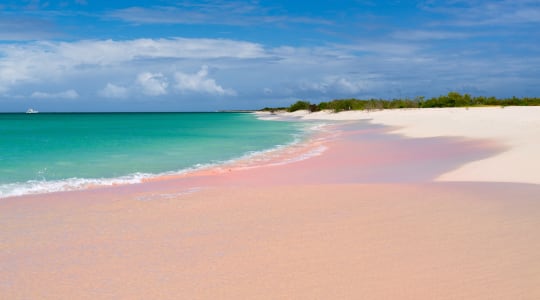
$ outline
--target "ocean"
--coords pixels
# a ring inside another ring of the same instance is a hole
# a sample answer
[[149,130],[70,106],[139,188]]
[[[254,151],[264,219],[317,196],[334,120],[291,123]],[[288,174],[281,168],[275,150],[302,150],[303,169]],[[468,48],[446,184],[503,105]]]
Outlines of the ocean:
[[224,163],[294,143],[299,141],[306,129],[306,124],[295,122],[280,122],[259,120],[254,114],[244,113],[40,113],[36,114],[0,114],[0,198],[29,194],[80,189],[90,185],[130,184],[154,176],[179,173]]

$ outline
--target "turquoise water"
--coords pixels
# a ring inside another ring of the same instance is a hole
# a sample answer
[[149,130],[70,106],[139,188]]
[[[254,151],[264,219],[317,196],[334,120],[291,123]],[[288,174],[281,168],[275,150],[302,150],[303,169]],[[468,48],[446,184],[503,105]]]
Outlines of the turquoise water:
[[0,197],[32,193],[79,188],[89,183],[123,183],[138,182],[141,177],[171,172],[180,172],[205,165],[219,163],[294,142],[303,130],[302,124],[290,122],[275,122],[258,120],[255,115],[243,113],[113,113],[97,114],[0,114]]

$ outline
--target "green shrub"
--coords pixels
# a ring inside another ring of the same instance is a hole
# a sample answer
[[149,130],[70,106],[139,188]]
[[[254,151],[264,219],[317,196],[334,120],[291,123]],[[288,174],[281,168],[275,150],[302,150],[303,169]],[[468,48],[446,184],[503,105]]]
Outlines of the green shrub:
[[310,102],[300,100],[293,104],[287,109],[289,112],[293,112],[299,110],[310,110]]

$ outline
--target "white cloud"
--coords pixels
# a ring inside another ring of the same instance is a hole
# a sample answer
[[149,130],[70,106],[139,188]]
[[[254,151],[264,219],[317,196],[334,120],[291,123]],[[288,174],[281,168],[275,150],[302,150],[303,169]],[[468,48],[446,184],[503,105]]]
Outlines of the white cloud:
[[540,10],[537,0],[500,0],[496,1],[482,0],[456,0],[452,1],[440,0],[428,0],[418,6],[426,11],[453,16],[449,21],[444,21],[439,23],[450,25],[463,26],[504,25],[509,26],[517,24],[528,24],[535,25],[540,22]]
[[421,50],[420,46],[410,43],[394,41],[386,42],[371,41],[367,40],[365,41],[361,41],[355,44],[345,45],[336,45],[336,47],[345,50],[363,52],[370,53],[374,53],[378,55],[399,56],[407,56],[416,54]]
[[204,64],[197,73],[193,74],[188,74],[180,72],[175,72],[176,85],[175,87],[182,92],[187,92],[185,91],[204,93],[216,95],[236,95],[235,91],[231,89],[225,89],[221,86],[217,84],[215,80],[211,78],[208,78],[208,67]]
[[334,23],[330,20],[305,16],[284,15],[275,8],[270,10],[277,10],[273,13],[270,13],[269,8],[258,6],[256,2],[249,3],[245,1],[205,1],[205,3],[190,2],[180,2],[175,6],[141,7],[131,7],[120,9],[113,11],[106,15],[110,18],[138,24],[218,24],[242,26],[248,26],[256,24],[267,23],[274,25],[279,24],[288,24],[293,23],[306,24],[329,25]]
[[127,88],[109,83],[107,83],[107,85],[101,90],[100,90],[98,94],[104,97],[109,98],[125,98],[128,96],[129,92]]
[[65,91],[54,93],[41,92],[37,91],[32,93],[30,98],[49,99],[75,99],[79,98],[79,95],[75,90],[71,89]]
[[59,37],[58,33],[54,32],[52,22],[42,20],[42,19],[23,17],[16,17],[3,14],[0,20],[0,40],[23,41]]
[[260,44],[222,39],[198,39],[175,38],[171,39],[141,39],[122,41],[105,40],[101,41],[85,40],[76,42],[46,43],[43,45],[50,51],[56,52],[74,64],[85,64],[108,65],[145,59],[170,58],[194,59],[199,58],[255,58],[264,56],[264,50]]
[[463,39],[468,38],[474,36],[470,33],[463,32],[443,31],[438,31],[416,30],[407,30],[405,31],[398,31],[393,33],[391,36],[398,39],[420,41],[423,40],[435,40],[456,39]]
[[141,73],[137,76],[136,83],[141,87],[143,94],[150,96],[158,96],[167,94],[168,83],[167,79],[164,75],[160,73],[155,73],[145,72]]
[[0,93],[5,93],[18,84],[46,82],[50,83],[55,80],[61,81],[79,73],[93,71],[100,73],[99,77],[115,68],[122,69],[126,66],[132,67],[149,61],[184,60],[233,59],[252,59],[269,57],[261,45],[254,43],[222,39],[200,39],[174,38],[172,39],[139,39],[122,41],[104,40],[84,40],[72,42],[56,42],[44,41],[24,43],[10,43],[0,44]]
[[355,94],[361,92],[365,87],[365,83],[360,81],[352,80],[348,78],[336,76],[330,76],[319,82],[303,82],[299,85],[301,90],[310,91],[316,91],[322,93],[330,93],[344,95],[351,94]]
[[350,81],[349,79],[345,78],[332,78],[334,79],[330,79],[330,83],[334,86],[334,88],[343,93],[353,93],[351,94],[357,93],[361,91],[363,87],[362,83],[357,81]]

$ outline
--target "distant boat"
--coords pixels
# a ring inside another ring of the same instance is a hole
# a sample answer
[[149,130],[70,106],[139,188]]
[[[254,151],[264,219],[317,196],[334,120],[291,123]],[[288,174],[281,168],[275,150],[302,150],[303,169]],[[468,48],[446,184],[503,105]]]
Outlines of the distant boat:
[[29,108],[26,112],[28,114],[32,114],[40,112],[31,108]]

